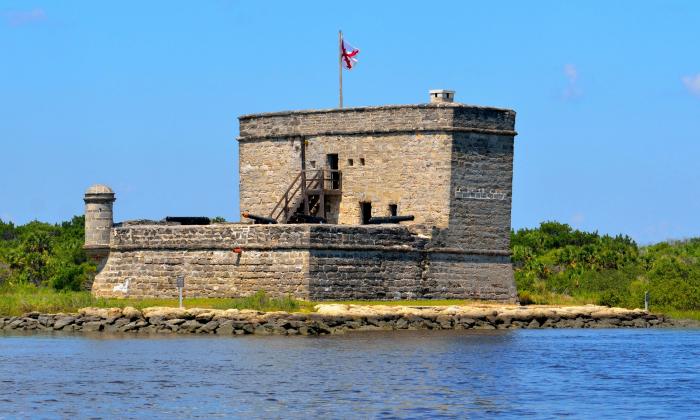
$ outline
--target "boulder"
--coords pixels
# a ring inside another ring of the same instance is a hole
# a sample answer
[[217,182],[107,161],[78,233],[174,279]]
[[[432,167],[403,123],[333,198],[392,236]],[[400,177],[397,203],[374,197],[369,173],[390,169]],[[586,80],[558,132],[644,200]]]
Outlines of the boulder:
[[134,320],[138,319],[143,318],[143,316],[142,312],[137,309],[133,307],[128,306],[122,309],[122,316],[133,321]]
[[271,330],[269,330],[262,325],[258,325],[254,328],[254,332],[253,333],[257,335],[267,335],[271,334]]
[[148,324],[146,321],[142,320],[137,320],[128,323],[122,326],[119,330],[123,332],[137,331],[141,328],[147,326]]
[[151,307],[143,309],[142,313],[145,318],[150,320],[153,319],[167,320],[180,318],[184,318],[187,314],[187,310],[181,308],[163,307]]
[[212,320],[200,327],[199,332],[206,333],[214,333],[219,325],[219,322],[217,321]]
[[177,326],[179,326],[185,322],[187,321],[185,319],[175,318],[177,319],[172,319],[165,321],[165,324],[172,329],[172,327]]
[[222,335],[231,335],[235,332],[234,331],[233,321],[229,320],[222,320],[219,324],[217,330],[216,328],[216,333]]
[[195,332],[202,324],[195,320],[188,320],[180,324],[180,332]]
[[93,319],[101,319],[114,318],[122,316],[122,308],[105,308],[89,307],[82,308],[77,312],[80,316]]
[[408,328],[409,324],[407,320],[406,319],[402,317],[403,318],[400,318],[396,321],[395,326],[396,329],[404,329]]
[[82,331],[89,332],[96,332],[101,331],[104,327],[104,326],[103,322],[99,321],[90,321],[92,322],[87,322],[82,324]]
[[53,329],[57,330],[63,330],[65,326],[70,325],[74,323],[76,319],[74,316],[65,316],[57,319],[54,323]]

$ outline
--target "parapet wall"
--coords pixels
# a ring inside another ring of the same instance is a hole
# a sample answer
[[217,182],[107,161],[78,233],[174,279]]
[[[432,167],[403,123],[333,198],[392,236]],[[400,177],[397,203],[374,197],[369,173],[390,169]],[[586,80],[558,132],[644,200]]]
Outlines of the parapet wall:
[[240,141],[270,138],[348,134],[361,134],[433,131],[469,131],[514,136],[515,111],[489,107],[468,106],[452,103],[445,104],[404,105],[284,112],[244,115],[240,117]]
[[[504,255],[432,249],[427,238],[413,233],[404,226],[277,225],[218,224],[206,226],[141,225],[118,227],[112,230],[110,253],[105,266],[95,279],[92,292],[98,297],[173,297],[177,296],[176,279],[180,274],[186,277],[185,295],[191,297],[232,297],[249,295],[260,290],[276,295],[292,295],[298,298],[317,300],[340,299],[466,298],[512,301],[516,298],[509,256]],[[233,252],[240,247],[241,253]]]

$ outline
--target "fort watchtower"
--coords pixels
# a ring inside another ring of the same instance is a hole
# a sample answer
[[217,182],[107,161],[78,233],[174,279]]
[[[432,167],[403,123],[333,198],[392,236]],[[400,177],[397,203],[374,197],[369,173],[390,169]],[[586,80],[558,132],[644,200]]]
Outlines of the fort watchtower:
[[321,217],[334,224],[366,224],[371,216],[414,215],[416,220],[406,223],[445,246],[467,249],[508,251],[510,226],[515,112],[507,109],[471,106],[454,102],[454,90],[431,90],[429,104],[283,112],[240,116],[240,209],[276,219],[280,223],[295,222],[297,215],[304,214]]
[[100,184],[96,184],[87,189],[84,196],[85,208],[85,241],[84,248],[88,256],[97,260],[102,260],[108,255],[109,251],[110,235],[113,224],[113,204],[115,200],[115,196],[114,192],[110,187]]

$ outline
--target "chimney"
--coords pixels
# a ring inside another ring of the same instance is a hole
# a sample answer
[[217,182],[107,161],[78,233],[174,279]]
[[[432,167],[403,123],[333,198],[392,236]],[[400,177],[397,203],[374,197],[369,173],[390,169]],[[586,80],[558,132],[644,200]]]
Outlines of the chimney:
[[454,101],[454,97],[455,91],[449,90],[439,89],[429,90],[430,98],[430,103],[451,103]]

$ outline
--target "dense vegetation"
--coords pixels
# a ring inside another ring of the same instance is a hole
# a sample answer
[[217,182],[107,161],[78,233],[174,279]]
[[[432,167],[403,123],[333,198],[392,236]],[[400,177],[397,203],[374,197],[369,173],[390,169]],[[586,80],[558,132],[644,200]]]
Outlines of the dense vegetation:
[[[634,308],[643,306],[645,290],[650,292],[652,310],[700,312],[700,238],[658,244],[642,247],[626,236],[611,236],[574,230],[568,225],[555,222],[546,222],[534,229],[524,229],[512,232],[511,241],[516,282],[522,302],[547,304],[590,303]],[[95,273],[95,266],[86,256],[82,248],[84,237],[84,217],[75,217],[70,221],[55,225],[35,221],[22,226],[0,221],[0,313],[7,314],[24,310],[69,311],[83,306],[174,305],[173,300],[124,301],[96,299],[84,290],[90,285]],[[269,299],[264,293],[245,299],[226,299],[196,302],[190,299],[187,303],[210,307],[247,307],[261,309],[283,309],[308,308],[309,304],[288,299]]]
[[613,306],[644,307],[644,291],[649,291],[652,308],[668,310],[691,311],[700,310],[700,238],[670,242],[664,242],[649,246],[640,247],[627,236],[608,236],[574,230],[568,225],[555,222],[545,222],[535,229],[523,229],[512,233],[511,242],[516,281],[522,300],[543,303],[567,299]]
[[14,287],[22,285],[33,285],[39,287],[50,287],[56,290],[69,290],[78,291],[89,285],[95,272],[95,265],[89,261],[82,248],[84,240],[84,217],[75,216],[71,221],[55,225],[34,221],[20,227],[0,220],[0,287]]

